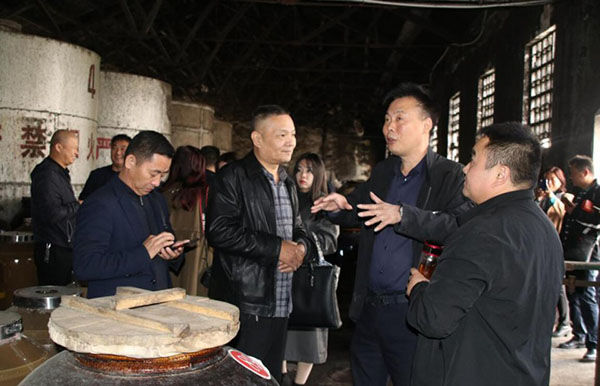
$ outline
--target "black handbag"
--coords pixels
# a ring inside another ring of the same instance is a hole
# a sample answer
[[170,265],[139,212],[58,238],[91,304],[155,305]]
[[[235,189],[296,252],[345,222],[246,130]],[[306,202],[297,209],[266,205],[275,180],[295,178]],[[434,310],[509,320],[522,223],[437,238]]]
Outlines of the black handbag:
[[[340,267],[328,263],[320,259],[320,261],[311,261],[302,265],[293,273],[292,292],[293,309],[288,322],[289,329],[335,328],[341,327],[342,323],[338,306],[336,292],[340,271]],[[317,240],[313,234],[319,253],[319,257],[322,257],[322,252]]]

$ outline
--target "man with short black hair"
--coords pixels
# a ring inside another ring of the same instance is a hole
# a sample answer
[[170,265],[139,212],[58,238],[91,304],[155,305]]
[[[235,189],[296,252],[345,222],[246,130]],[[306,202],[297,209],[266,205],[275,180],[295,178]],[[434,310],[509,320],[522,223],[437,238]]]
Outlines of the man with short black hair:
[[125,153],[132,138],[124,134],[117,134],[111,138],[111,158],[112,164],[93,170],[88,177],[82,191],[79,196],[79,200],[84,200],[92,193],[107,183],[110,178],[119,173],[123,166]]
[[[576,261],[590,261],[594,248],[597,244],[600,236],[600,211],[596,208],[600,207],[600,188],[594,174],[593,160],[589,156],[577,155],[569,160],[570,179],[575,187],[579,189],[573,201],[564,200],[567,212],[565,216],[561,233],[565,260]],[[587,351],[581,360],[583,362],[595,362],[598,339],[598,306],[595,287],[576,287],[573,292],[567,291],[570,316],[573,326],[573,339],[560,344],[559,348],[568,349],[586,347]],[[567,272],[567,275],[574,275],[578,280],[595,281],[598,274],[598,270],[576,270]]]
[[126,151],[124,165],[119,174],[110,179],[108,183],[85,201],[77,217],[77,228],[74,239],[74,270],[77,278],[88,282],[88,290],[87,294],[89,298],[114,295],[117,286],[130,286],[153,290],[168,289],[171,285],[168,268],[176,269],[182,262],[180,256],[185,239],[176,243],[170,223],[168,209],[163,196],[155,190],[169,171],[174,151],[172,146],[162,134],[151,131],[142,131],[133,138]]
[[315,201],[312,211],[334,211],[329,216],[332,221],[343,226],[361,227],[356,274],[350,316],[356,323],[351,346],[351,364],[354,384],[361,386],[386,386],[389,376],[395,386],[408,385],[417,338],[415,332],[405,323],[408,304],[405,291],[410,268],[417,266],[424,240],[442,241],[457,228],[456,216],[471,204],[462,196],[463,175],[461,165],[436,154],[429,146],[430,133],[438,118],[437,110],[427,90],[413,83],[406,83],[389,92],[384,101],[386,109],[383,133],[391,156],[375,166],[368,181],[359,185],[347,198],[335,192]]
[[216,176],[218,160],[220,155],[220,151],[218,147],[208,145],[204,146],[200,149],[201,154],[204,156],[206,165],[206,176],[207,182],[210,188],[214,184],[215,174]]
[[244,158],[230,164],[216,175],[215,185],[210,190],[207,217],[207,229],[208,243],[215,248],[209,292],[209,297],[231,303],[240,308],[240,326],[236,346],[242,351],[263,361],[275,379],[281,382],[281,372],[287,333],[287,322],[292,309],[291,293],[293,272],[301,265],[305,256],[313,256],[314,248],[301,222],[295,185],[281,164],[290,162],[296,143],[294,122],[288,112],[279,106],[268,105],[258,107],[254,114],[251,137],[254,150]]
[[419,332],[411,385],[548,385],[550,375],[550,356],[555,310],[564,271],[560,241],[553,225],[532,199],[541,163],[541,147],[530,129],[518,123],[501,123],[483,128],[473,149],[471,162],[465,167],[464,195],[478,205],[459,217],[459,228],[448,240],[430,281],[414,268],[406,290],[410,300],[407,322]]
[[69,172],[67,167],[75,162],[78,155],[79,138],[76,131],[56,130],[51,139],[50,148],[50,155],[37,165],[31,173],[31,207],[32,223],[35,242],[34,255],[39,285],[66,285],[72,282],[73,257],[72,246],[72,240],[79,203],[74,195]]

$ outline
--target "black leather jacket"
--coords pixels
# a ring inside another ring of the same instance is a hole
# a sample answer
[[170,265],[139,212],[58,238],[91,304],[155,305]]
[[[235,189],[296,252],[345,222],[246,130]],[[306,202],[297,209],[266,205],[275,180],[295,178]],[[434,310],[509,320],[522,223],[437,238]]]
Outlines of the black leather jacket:
[[74,231],[77,211],[80,205],[75,197],[71,183],[69,171],[61,166],[49,157],[48,157],[35,167],[31,174],[31,205],[32,223],[35,241],[43,243],[51,243],[63,247],[72,247],[72,238]]
[[[208,243],[215,249],[209,293],[210,298],[226,301],[239,307],[241,312],[266,317],[273,317],[275,310],[275,272],[278,262],[282,239],[276,235],[276,220],[271,187],[267,178],[263,173],[262,167],[252,152],[244,158],[229,164],[218,173],[209,193],[206,228]],[[307,256],[314,256],[315,249],[303,226],[298,211],[298,199],[293,181],[287,176],[284,182],[288,190],[294,215],[293,241],[304,243],[307,249]]]

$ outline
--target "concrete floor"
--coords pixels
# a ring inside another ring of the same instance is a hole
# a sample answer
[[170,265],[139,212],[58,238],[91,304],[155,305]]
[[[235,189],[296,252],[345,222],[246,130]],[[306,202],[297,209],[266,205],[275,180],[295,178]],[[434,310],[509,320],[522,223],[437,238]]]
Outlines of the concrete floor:
[[[325,386],[339,386],[352,385],[352,379],[349,362],[349,348],[352,329],[348,322],[342,329],[335,331],[330,331],[328,361],[321,365],[315,365],[306,385]],[[564,338],[553,338],[551,377],[550,386],[589,386],[594,384],[594,377],[595,367],[593,363],[582,363],[578,361],[585,354],[585,349],[566,350],[557,348],[558,344],[569,339],[570,337]],[[289,369],[292,375],[295,368],[290,362]]]

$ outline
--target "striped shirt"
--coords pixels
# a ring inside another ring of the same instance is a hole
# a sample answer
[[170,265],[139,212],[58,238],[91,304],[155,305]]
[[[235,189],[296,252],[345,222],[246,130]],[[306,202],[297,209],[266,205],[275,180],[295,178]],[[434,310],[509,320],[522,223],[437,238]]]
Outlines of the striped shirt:
[[[290,197],[284,181],[288,177],[284,168],[280,166],[278,170],[279,178],[279,182],[275,183],[273,175],[263,168],[263,172],[268,180],[272,189],[276,219],[276,234],[284,240],[292,240],[293,234],[293,212]],[[292,279],[293,273],[283,273],[276,269],[275,276],[276,300],[275,317],[288,317],[292,310],[291,292],[292,288]]]

